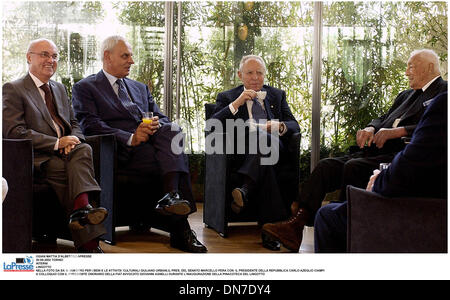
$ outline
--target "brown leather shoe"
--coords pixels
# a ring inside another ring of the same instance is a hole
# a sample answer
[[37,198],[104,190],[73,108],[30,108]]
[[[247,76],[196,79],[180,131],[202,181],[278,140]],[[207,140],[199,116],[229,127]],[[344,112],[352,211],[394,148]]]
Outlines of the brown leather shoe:
[[291,215],[294,216],[298,213],[299,207],[299,202],[297,201],[293,201],[290,208],[291,210]]
[[247,199],[247,191],[243,188],[235,188],[232,192],[232,196],[233,200],[231,204],[231,207],[234,213],[239,214],[244,208],[247,204],[248,200]]
[[299,251],[302,240],[303,229],[308,220],[309,214],[304,208],[300,208],[297,214],[286,221],[279,222],[275,223],[270,223],[264,224],[262,229],[262,233],[267,235],[283,244],[283,246],[292,251],[298,252]]

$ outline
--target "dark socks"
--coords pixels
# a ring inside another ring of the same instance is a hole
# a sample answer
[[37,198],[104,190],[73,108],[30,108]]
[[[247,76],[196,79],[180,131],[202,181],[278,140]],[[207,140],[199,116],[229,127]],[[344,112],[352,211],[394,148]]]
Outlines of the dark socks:
[[247,195],[251,192],[255,185],[254,181],[249,177],[248,176],[244,176],[244,182],[241,188],[246,195]]
[[186,173],[176,172],[171,172],[164,175],[163,178],[164,190],[164,194],[172,191],[176,191],[180,193],[183,199],[193,203],[194,199],[191,186],[190,175]]
[[179,172],[170,172],[163,175],[163,185],[164,193],[167,193],[173,191],[178,191],[180,174]]
[[190,226],[186,216],[172,216],[170,222],[170,229],[171,237],[179,237],[184,231],[189,230],[190,230]]
[[180,182],[179,189],[182,195],[183,199],[188,201],[192,203],[194,203],[194,198],[191,185],[190,176],[189,174],[185,173],[180,173]]

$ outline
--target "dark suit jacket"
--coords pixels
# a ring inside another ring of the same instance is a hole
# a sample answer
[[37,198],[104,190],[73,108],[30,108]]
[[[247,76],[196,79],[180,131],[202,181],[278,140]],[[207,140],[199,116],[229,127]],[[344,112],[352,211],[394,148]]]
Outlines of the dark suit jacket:
[[[76,114],[84,133],[88,135],[103,134],[114,134],[119,142],[125,145],[138,126],[139,125],[118,98],[103,71],[98,73],[91,75],[75,84],[72,91],[72,100]],[[145,84],[126,78],[123,80],[130,96],[142,111],[153,111],[154,115],[159,117],[159,121],[162,125],[170,122],[168,119],[160,110],[158,106],[153,99],[148,88]]]
[[431,103],[428,107],[413,134],[411,142],[406,146],[404,150],[396,155],[388,169],[382,171],[378,176],[374,184],[373,191],[389,197],[402,196],[427,197],[446,198],[447,192],[447,91],[438,95]]
[[[288,136],[295,132],[299,132],[299,125],[292,113],[286,100],[286,93],[282,90],[265,85],[264,84],[263,89],[268,92],[264,101],[269,120],[274,119],[284,122],[287,127],[287,131],[285,135]],[[244,90],[244,86],[241,85],[235,88],[218,94],[216,101],[217,107],[215,112],[212,117],[213,118],[223,121],[227,119],[241,119],[245,121],[249,120],[249,114],[247,106],[245,104],[239,108],[237,113],[234,116],[229,109],[228,105],[238,98]]]
[[[433,98],[437,95],[447,90],[447,81],[445,81],[439,76],[415,101],[411,108],[407,107],[403,112],[407,112],[405,116],[398,125],[398,127],[405,127],[409,136],[411,136],[425,110],[423,103],[428,100]],[[405,102],[413,95],[414,91],[413,88],[400,93],[396,98],[392,106],[386,114],[378,118],[371,121],[368,126],[373,126],[377,131],[382,128],[391,128],[393,123],[398,116],[394,112]]]
[[[413,89],[406,90],[400,93],[396,98],[392,106],[386,114],[378,118],[371,121],[367,126],[371,126],[375,128],[375,133],[382,128],[392,128],[392,125],[397,118],[405,113],[406,113],[397,127],[403,127],[407,130],[408,136],[411,136],[425,110],[423,103],[433,98],[440,93],[447,91],[447,81],[444,81],[440,76],[414,101],[413,105],[405,105],[409,98],[413,95],[414,91]],[[378,149],[374,143],[369,149],[369,154],[372,156],[389,153],[395,153],[404,149],[404,142],[399,138],[389,140],[386,142],[382,149]]]
[[[52,121],[50,114],[31,76],[28,74],[22,78],[3,85],[3,136],[7,138],[20,139],[32,139],[34,154],[34,165],[39,170],[41,164],[49,159],[54,153],[54,149],[57,139],[57,133]],[[63,122],[66,128],[70,128],[71,132],[65,134],[77,136],[82,141],[84,141],[84,137],[77,121],[75,117],[64,85],[51,80],[49,84],[52,91],[57,111]]]

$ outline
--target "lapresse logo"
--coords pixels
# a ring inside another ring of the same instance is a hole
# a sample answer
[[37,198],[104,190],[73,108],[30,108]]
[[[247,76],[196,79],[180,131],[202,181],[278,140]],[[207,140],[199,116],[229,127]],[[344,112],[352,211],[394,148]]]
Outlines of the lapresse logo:
[[3,263],[3,271],[6,272],[34,272],[34,258],[31,256],[27,256],[23,258],[16,258],[15,262],[8,263],[4,262]]

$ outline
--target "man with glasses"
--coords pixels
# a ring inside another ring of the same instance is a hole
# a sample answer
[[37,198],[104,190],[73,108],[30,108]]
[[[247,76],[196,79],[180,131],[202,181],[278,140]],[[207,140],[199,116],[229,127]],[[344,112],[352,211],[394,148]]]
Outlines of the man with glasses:
[[58,49],[52,41],[45,39],[39,39],[31,42],[26,55],[29,70],[28,74],[17,80],[6,83],[3,87],[3,136],[9,139],[32,139],[34,158],[34,176],[47,182],[55,191],[69,218],[69,226],[75,246],[79,252],[102,253],[98,243],[98,237],[107,232],[102,223],[107,215],[106,209],[99,207],[95,208],[90,204],[96,200],[101,189],[94,178],[94,173],[92,161],[92,151],[89,145],[84,142],[84,137],[76,120],[64,85],[49,79],[56,73],[58,62]]

